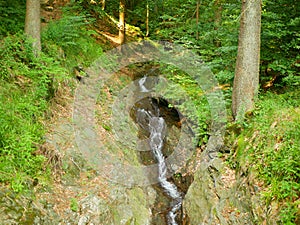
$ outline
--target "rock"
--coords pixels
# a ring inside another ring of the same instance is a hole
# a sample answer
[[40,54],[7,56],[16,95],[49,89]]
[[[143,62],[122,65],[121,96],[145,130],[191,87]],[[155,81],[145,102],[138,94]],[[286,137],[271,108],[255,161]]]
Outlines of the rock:
[[[275,215],[267,216],[268,207],[262,204],[262,201],[259,196],[259,192],[250,191],[255,188],[250,184],[249,180],[250,174],[246,178],[242,172],[237,172],[225,166],[221,159],[215,158],[209,161],[205,150],[201,156],[200,160],[202,163],[200,167],[196,172],[194,177],[194,181],[191,185],[184,199],[183,206],[183,212],[190,225],[197,225],[201,224],[214,225],[220,224],[220,225],[261,224],[265,221],[268,221],[268,224],[277,224],[278,219]],[[273,209],[273,214],[276,213],[276,209]]]

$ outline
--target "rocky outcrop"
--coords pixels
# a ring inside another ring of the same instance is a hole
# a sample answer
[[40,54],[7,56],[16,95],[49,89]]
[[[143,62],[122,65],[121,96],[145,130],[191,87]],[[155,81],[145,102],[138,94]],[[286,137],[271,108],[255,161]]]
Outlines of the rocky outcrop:
[[231,224],[253,224],[253,219],[249,207],[250,203],[245,192],[239,187],[235,178],[235,172],[224,166],[221,160],[215,158],[209,167],[204,166],[200,166],[194,177],[194,181],[191,185],[185,197],[184,206],[185,213],[189,219],[189,224],[193,225],[204,224],[220,224],[224,225]]
[[[67,113],[63,115],[65,119],[55,122],[47,138],[47,143],[44,147],[47,151],[50,159],[56,159],[57,171],[62,173],[54,184],[46,184],[42,181],[38,181],[31,194],[16,195],[4,188],[0,192],[0,218],[1,224],[21,224],[48,225],[57,224],[62,225],[66,224],[79,225],[135,225],[166,224],[165,215],[168,211],[170,199],[165,194],[158,185],[140,187],[134,185],[130,187],[109,181],[102,173],[104,169],[96,171],[79,152],[76,145],[73,128],[70,122],[72,109],[66,109]],[[201,224],[210,225],[220,224],[225,225],[233,224],[237,225],[246,224],[276,224],[276,217],[270,216],[270,211],[276,210],[276,206],[270,209],[263,205],[259,195],[259,186],[254,184],[246,165],[236,171],[229,168],[217,154],[222,145],[217,136],[212,138],[205,150],[199,148],[193,156],[187,163],[187,167],[180,170],[172,169],[177,173],[170,178],[185,195],[182,206],[183,212],[178,218],[183,219],[177,224],[192,225],[197,225]],[[117,150],[110,145],[108,149],[122,158],[124,163],[151,165],[156,162],[147,151],[138,153],[135,149],[137,143],[133,142],[134,138],[128,139],[123,138],[117,143],[124,147]],[[168,135],[165,140],[164,156],[169,156],[177,144],[182,126],[179,116],[167,107],[160,109],[164,115],[169,126]],[[99,129],[97,135],[101,136],[104,144],[111,144],[111,128],[106,123],[110,119],[107,113],[111,108],[111,102],[103,100],[110,98],[111,92],[107,91],[107,96],[103,96],[101,105],[95,109],[97,115],[102,114],[96,122]],[[116,114],[120,120],[115,121],[120,133],[124,129],[127,138],[129,130],[124,128],[123,123],[124,116]],[[131,132],[134,137],[142,135],[134,126],[132,120]],[[172,121],[168,121],[167,115],[173,115]],[[126,149],[124,145],[125,140],[127,144]],[[129,175],[124,177],[130,179]],[[141,174],[131,174],[137,176]],[[155,99],[160,101],[164,99]]]
[[42,187],[42,183],[32,188],[35,190],[30,194],[17,195],[5,189],[0,191],[0,218],[1,224],[32,224],[51,225],[55,224],[102,225],[110,224],[108,225],[151,224],[152,219],[151,210],[156,199],[156,193],[152,187],[128,187],[108,181],[91,168],[89,166],[77,151],[73,142],[73,133],[66,121],[60,121],[60,125],[55,128],[55,135],[48,136],[48,148],[55,146],[59,149],[61,155],[62,165],[64,172],[60,181],[53,184]]
[[196,172],[194,177],[194,181],[191,185],[185,197],[183,205],[184,214],[187,222],[182,224],[199,225],[199,224],[212,225],[222,225],[261,224],[278,224],[278,219],[276,215],[276,206],[266,206],[263,202],[260,192],[261,191],[254,178],[253,174],[245,167],[234,170],[230,169],[220,158],[216,158],[209,160],[204,150],[201,156],[201,165]]

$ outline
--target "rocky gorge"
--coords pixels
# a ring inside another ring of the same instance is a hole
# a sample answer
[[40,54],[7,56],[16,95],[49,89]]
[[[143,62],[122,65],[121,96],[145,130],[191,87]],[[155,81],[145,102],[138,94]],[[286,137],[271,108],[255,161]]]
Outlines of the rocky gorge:
[[[207,146],[201,146],[196,148],[191,158],[181,169],[174,171],[168,179],[182,192],[182,200],[180,209],[176,214],[176,220],[171,223],[167,222],[172,200],[158,182],[148,185],[126,185],[110,180],[85,159],[78,149],[76,138],[72,124],[72,97],[70,102],[63,107],[66,113],[51,125],[50,131],[46,139],[45,148],[52,149],[56,156],[60,173],[56,182],[51,185],[43,185],[43,181],[38,181],[39,185],[33,184],[34,199],[31,193],[19,196],[6,190],[1,190],[0,215],[1,220],[6,224],[74,224],[82,225],[89,224],[116,224],[124,225],[133,224],[140,225],[145,224],[180,224],[184,225],[215,224],[263,224],[266,220],[275,221],[271,214],[272,208],[267,209],[261,202],[259,197],[260,185],[255,182],[247,172],[247,166],[234,170],[227,165],[224,160],[227,153],[221,155],[217,152],[211,155]],[[119,74],[110,80],[114,85],[105,85],[99,95],[95,111],[97,127],[97,134],[101,137],[108,149],[122,158],[122,163],[130,163],[136,165],[151,165],[156,161],[152,154],[144,151],[138,152],[132,147],[124,147],[124,140],[116,141],[117,147],[113,146],[111,142],[113,135],[111,126],[109,122],[115,93],[122,89],[125,83],[131,82],[132,78],[137,80],[136,84],[143,85],[148,89],[155,82],[149,78],[149,83],[139,82],[143,78],[138,78],[144,72],[140,69],[130,76]],[[177,144],[180,130],[180,118],[176,110],[168,109],[168,102],[159,98],[155,103],[161,110],[169,127],[163,152],[166,158],[172,153],[172,149]],[[141,101],[137,101],[136,106],[147,108],[152,107],[143,97]],[[222,153],[227,147],[216,139],[214,147]],[[130,123],[134,126],[137,112],[133,109],[130,113],[134,115]],[[145,137],[145,132],[136,130],[136,135]]]

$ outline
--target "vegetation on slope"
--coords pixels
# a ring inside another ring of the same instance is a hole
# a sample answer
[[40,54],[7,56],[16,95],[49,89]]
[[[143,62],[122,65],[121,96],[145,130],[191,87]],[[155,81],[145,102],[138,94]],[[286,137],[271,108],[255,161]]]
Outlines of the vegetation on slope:
[[[87,28],[92,24],[96,27],[106,14],[118,16],[118,0],[108,1],[105,14],[100,9],[84,0],[76,1],[65,9],[61,19],[52,21],[43,29],[42,35],[43,53],[38,59],[34,57],[30,43],[21,33],[24,27],[25,1],[10,0],[1,2],[0,51],[1,58],[0,73],[0,182],[11,185],[12,189],[17,192],[25,190],[33,184],[44,181],[50,173],[45,157],[37,153],[40,146],[45,142],[44,137],[46,130],[45,124],[51,115],[51,102],[57,91],[65,85],[72,85],[73,69],[79,65],[87,66],[102,53],[102,48],[97,45],[93,37],[97,33]],[[262,25],[261,80],[262,88],[267,89],[271,88],[273,92],[262,93],[251,118],[239,127],[239,134],[230,133],[236,141],[235,149],[229,162],[234,166],[246,165],[256,174],[256,178],[264,182],[263,196],[267,205],[276,202],[280,205],[281,222],[285,224],[299,223],[299,178],[300,174],[299,161],[300,111],[299,88],[295,88],[299,83],[299,36],[298,32],[299,22],[299,1],[281,0],[277,2],[266,0],[263,5]],[[191,49],[201,56],[212,69],[221,83],[229,86],[224,92],[230,107],[231,86],[234,72],[238,35],[238,24],[240,13],[240,2],[234,1],[201,1],[200,10],[201,14],[197,24],[195,16],[196,1],[172,1],[149,1],[150,13],[150,35],[151,39],[168,40]],[[185,87],[197,105],[201,106],[203,102],[197,98],[199,91],[190,79],[186,79],[182,73],[167,68],[164,72],[170,75],[169,78]],[[135,5],[129,5],[128,22],[140,27],[145,32],[145,10],[147,1],[136,1]],[[207,140],[208,134],[205,113],[199,112],[202,138]],[[214,20],[221,9],[222,20]],[[277,95],[276,91],[284,92]],[[109,31],[106,26],[105,31]]]
[[299,209],[300,199],[300,156],[299,152],[300,146],[300,97],[300,89],[289,90],[282,94],[278,94],[269,92],[262,94],[257,104],[257,109],[254,113],[253,117],[240,126],[240,134],[233,136],[235,150],[229,162],[236,167],[240,167],[246,171],[255,174],[256,179],[263,181],[261,196],[268,205],[277,204],[280,215],[281,223],[286,224],[295,224],[299,223],[300,213]]
[[[9,184],[14,191],[18,192],[26,190],[33,185],[40,184],[47,180],[51,172],[45,156],[41,155],[39,150],[41,146],[45,141],[44,136],[46,132],[46,124],[51,117],[51,107],[53,98],[56,96],[57,91],[63,89],[66,85],[72,87],[75,80],[71,79],[74,77],[73,71],[76,66],[87,66],[95,59],[102,54],[102,49],[91,36],[91,32],[87,28],[86,24],[88,23],[84,16],[76,15],[70,8],[67,13],[63,14],[61,19],[50,23],[43,31],[42,36],[43,52],[40,57],[36,58],[33,53],[30,41],[26,39],[21,30],[11,30],[9,25],[4,32],[5,26],[1,27],[2,34],[9,34],[0,41],[0,56],[1,54],[0,77],[1,83],[0,94],[0,182]],[[21,29],[24,22],[24,14],[22,4],[20,2],[22,10],[13,11],[19,15],[16,26]],[[8,19],[4,22],[9,23]]]

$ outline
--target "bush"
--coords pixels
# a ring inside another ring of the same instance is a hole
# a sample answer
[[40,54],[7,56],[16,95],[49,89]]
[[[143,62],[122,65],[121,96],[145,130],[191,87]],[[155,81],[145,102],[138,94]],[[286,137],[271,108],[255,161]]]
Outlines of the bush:
[[170,103],[174,102],[174,106],[179,109],[182,114],[187,117],[191,125],[196,126],[193,130],[199,141],[198,145],[200,146],[207,143],[209,136],[209,125],[211,124],[212,120],[210,112],[210,107],[207,100],[206,96],[203,91],[199,87],[197,81],[193,79],[190,75],[170,65],[164,65],[161,69],[162,74],[166,74],[166,78],[170,81],[168,87],[164,89],[164,96]]
[[26,0],[8,0],[4,1],[0,1],[0,18],[1,22],[0,29],[0,39],[1,39],[9,34],[15,34],[22,30],[24,30],[24,26],[26,7]]

